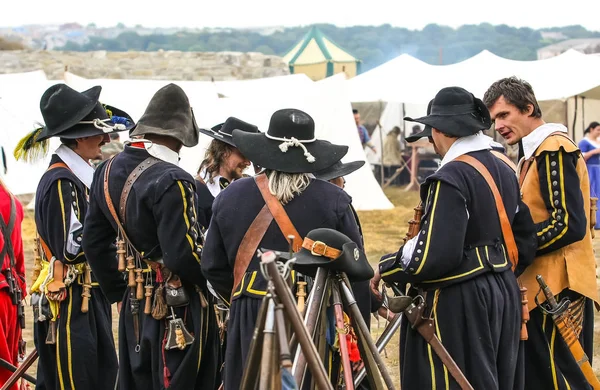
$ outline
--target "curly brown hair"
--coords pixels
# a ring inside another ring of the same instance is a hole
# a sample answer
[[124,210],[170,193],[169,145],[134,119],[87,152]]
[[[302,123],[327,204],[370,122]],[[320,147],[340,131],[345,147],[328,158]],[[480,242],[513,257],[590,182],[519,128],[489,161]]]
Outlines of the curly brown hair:
[[225,161],[234,151],[235,147],[224,142],[215,139],[212,140],[207,149],[203,160],[198,168],[197,175],[199,175],[204,168],[208,174],[208,182],[212,184],[214,177],[218,176],[220,168]]
[[534,107],[530,117],[541,118],[542,112],[534,93],[532,86],[526,81],[513,76],[512,77],[504,78],[493,83],[484,94],[483,101],[485,105],[489,108],[494,105],[499,98],[503,96],[506,102],[514,106],[522,113],[526,113],[530,104]]

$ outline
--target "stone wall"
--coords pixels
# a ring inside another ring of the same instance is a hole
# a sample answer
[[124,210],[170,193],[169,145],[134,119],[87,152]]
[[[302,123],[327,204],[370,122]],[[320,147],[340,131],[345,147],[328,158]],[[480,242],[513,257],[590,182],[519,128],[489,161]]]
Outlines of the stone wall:
[[289,74],[289,67],[282,61],[281,57],[259,53],[223,52],[190,52],[168,51],[146,52],[109,52],[105,51],[81,52],[42,51],[25,50],[21,51],[0,51],[0,73],[18,73],[43,69],[49,79],[60,80],[65,70],[86,78],[138,79],[185,80],[221,81],[226,80],[251,79],[285,75]]

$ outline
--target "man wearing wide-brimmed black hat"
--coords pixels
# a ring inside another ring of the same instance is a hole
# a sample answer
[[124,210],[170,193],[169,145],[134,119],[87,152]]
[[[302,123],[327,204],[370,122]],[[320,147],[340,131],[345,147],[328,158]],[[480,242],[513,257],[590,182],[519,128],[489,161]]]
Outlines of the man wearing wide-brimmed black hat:
[[[426,125],[423,131],[406,139],[411,142],[427,136],[442,160],[440,169],[421,185],[421,198],[424,209],[419,232],[396,253],[382,257],[373,285],[378,285],[380,274],[384,281],[411,285],[426,301],[426,316],[433,318],[436,334],[474,389],[523,389],[522,374],[523,365],[522,344],[519,339],[521,328],[521,298],[515,272],[511,269],[518,262],[517,272],[531,263],[535,248],[534,227],[526,206],[521,201],[515,172],[498,157],[492,154],[489,139],[480,132],[490,127],[490,115],[483,102],[462,88],[451,87],[440,90],[430,104],[427,117],[404,119]],[[436,387],[459,388],[457,383],[422,336],[404,323],[401,350],[401,376],[403,389],[423,389]],[[497,191],[497,198],[492,194],[493,188]]]
[[[200,268],[200,248],[194,178],[178,166],[180,149],[184,146],[193,148],[198,142],[198,128],[187,96],[178,85],[169,84],[157,91],[131,134],[132,141],[125,146],[124,151],[100,165],[95,174],[90,196],[90,208],[86,219],[84,247],[90,262],[107,297],[113,302],[120,302],[119,343],[120,368],[119,373],[119,388],[124,389],[215,389],[218,372],[217,330],[211,296],[206,293],[206,283]],[[114,240],[116,234],[122,255],[118,263],[106,261],[106,249]],[[118,270],[126,272],[127,284]]]
[[[298,251],[304,237],[311,230],[321,227],[339,230],[362,247],[358,228],[350,208],[351,199],[342,189],[321,180],[315,180],[312,174],[331,166],[342,158],[348,151],[348,147],[336,145],[316,138],[314,121],[307,113],[296,109],[281,109],[272,115],[267,133],[253,133],[233,130],[233,140],[243,155],[255,164],[265,168],[264,172],[253,178],[243,178],[235,181],[215,199],[212,218],[203,252],[202,269],[209,282],[230,306],[230,314],[225,362],[224,385],[226,390],[238,390],[261,301],[266,291],[267,283],[259,269],[260,260],[256,255],[256,248],[267,248],[284,252],[289,250],[288,235],[296,237],[292,244],[294,250]],[[363,314],[368,321],[370,309],[368,282],[355,284],[354,290]]]
[[[45,126],[34,131],[23,139],[16,148],[15,155],[18,159],[34,160],[46,154],[50,137],[60,137],[61,144],[51,157],[50,166],[41,179],[35,195],[35,219],[39,241],[39,252],[43,257],[34,276],[35,281],[31,289],[34,312],[34,340],[39,356],[36,388],[48,389],[85,388],[98,390],[114,387],[117,374],[117,359],[113,340],[110,303],[94,282],[97,275],[89,273],[88,259],[82,248],[82,232],[88,204],[88,197],[94,171],[90,161],[101,157],[101,146],[109,141],[109,134],[126,129],[134,123],[127,114],[112,107],[104,106],[98,101],[102,87],[97,86],[83,92],[76,91],[64,84],[56,84],[47,89],[40,100],[40,107]],[[114,260],[115,250],[107,247],[105,261],[109,263]],[[110,118],[108,111],[121,117]]]
[[208,228],[212,214],[212,204],[216,196],[234,180],[241,178],[245,169],[250,166],[250,162],[239,150],[234,143],[232,135],[233,129],[253,133],[259,133],[258,127],[234,117],[229,117],[225,122],[210,129],[199,129],[200,133],[207,135],[213,138],[206,151],[204,159],[200,165],[196,179],[198,202],[198,214],[199,222],[204,228]]

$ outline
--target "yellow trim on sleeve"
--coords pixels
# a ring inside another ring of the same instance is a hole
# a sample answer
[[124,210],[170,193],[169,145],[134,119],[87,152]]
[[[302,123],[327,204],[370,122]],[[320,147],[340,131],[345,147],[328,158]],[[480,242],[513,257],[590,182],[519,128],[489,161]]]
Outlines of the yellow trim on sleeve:
[[563,162],[562,153],[559,152],[558,157],[559,155],[559,174],[560,178],[561,198],[561,203],[564,210],[564,227],[560,234],[550,241],[538,247],[538,251],[539,250],[546,248],[554,243],[563,237],[566,233],[568,229],[568,212],[566,204],[565,187],[564,181]]
[[179,187],[181,192],[183,203],[183,215],[185,223],[187,228],[186,233],[186,237],[190,245],[192,253],[197,262],[200,263],[200,259],[195,250],[195,245],[194,241],[190,235],[188,234],[190,230],[190,223],[186,212],[188,203],[187,204],[187,199],[185,191],[183,184],[179,181],[177,181]]
[[417,276],[421,271],[427,259],[428,251],[431,238],[431,234],[434,223],[435,210],[437,205],[437,203],[441,182],[438,180],[433,201],[433,205],[431,211],[431,215],[429,221],[428,234],[427,232],[426,244],[423,257],[421,263],[419,267],[415,273]]

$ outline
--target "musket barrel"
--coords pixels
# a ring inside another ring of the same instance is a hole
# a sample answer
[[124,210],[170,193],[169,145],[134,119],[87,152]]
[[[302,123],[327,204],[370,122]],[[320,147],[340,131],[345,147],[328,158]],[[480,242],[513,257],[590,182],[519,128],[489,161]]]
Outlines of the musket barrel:
[[324,389],[333,390],[333,386],[329,381],[327,373],[318,355],[316,348],[309,335],[295,304],[293,296],[279,272],[275,263],[275,255],[269,256],[268,252],[262,256],[262,262],[266,265],[269,276],[273,282],[278,297],[285,308],[288,319],[291,323],[294,330],[298,336],[298,340],[306,358],[308,366],[312,374],[318,389]]

